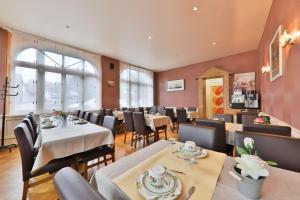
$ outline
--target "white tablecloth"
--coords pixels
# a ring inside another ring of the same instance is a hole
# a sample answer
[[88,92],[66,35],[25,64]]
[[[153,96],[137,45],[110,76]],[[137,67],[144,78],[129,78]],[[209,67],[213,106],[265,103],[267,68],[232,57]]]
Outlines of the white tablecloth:
[[[168,141],[161,140],[120,160],[96,171],[94,176],[92,177],[91,182],[106,199],[125,199],[124,194],[112,181],[115,178],[119,176],[136,165],[142,162],[154,154],[160,151],[170,145]],[[300,182],[300,173],[294,172],[273,167],[268,167],[270,175],[265,181],[262,190],[262,199],[267,200],[299,200],[300,194],[299,186]],[[231,157],[227,157],[224,163],[223,168],[217,183],[212,199],[217,200],[229,199],[232,200],[249,200],[237,191],[236,180],[229,175],[229,172],[234,164],[234,159]],[[197,196],[193,195],[190,200],[197,200]],[[187,170],[186,173],[190,173]],[[136,187],[134,184],[132,187]]]
[[124,113],[121,111],[114,111],[113,114],[118,120],[124,120]]
[[40,147],[39,152],[37,156],[32,170],[34,171],[47,164],[50,160],[61,158],[89,150],[96,147],[109,144],[114,144],[114,138],[112,133],[109,129],[90,123],[79,125],[74,124],[70,121],[66,126],[49,129],[41,129],[40,137],[39,139],[40,143]]
[[160,126],[166,125],[168,130],[170,130],[172,126],[172,122],[170,118],[170,117],[162,115],[149,115],[147,114],[145,118],[145,123],[146,121],[147,126],[151,127],[151,129],[155,131],[157,127],[162,127]]

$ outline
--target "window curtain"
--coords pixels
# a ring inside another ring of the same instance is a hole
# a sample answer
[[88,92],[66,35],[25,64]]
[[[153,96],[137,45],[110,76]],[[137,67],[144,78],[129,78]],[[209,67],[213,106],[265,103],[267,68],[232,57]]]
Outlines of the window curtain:
[[123,107],[144,107],[153,106],[153,72],[137,67],[125,63],[121,63],[120,70],[120,106]]
[[73,111],[77,109],[86,110],[95,110],[101,108],[101,79],[100,56],[51,41],[43,39],[27,34],[14,31],[12,33],[11,53],[12,57],[11,72],[11,81],[13,85],[19,84],[21,86],[17,89],[13,89],[12,93],[17,92],[20,94],[16,97],[10,99],[10,110],[11,114],[24,114],[30,112],[40,113],[45,112],[51,112],[54,110]]

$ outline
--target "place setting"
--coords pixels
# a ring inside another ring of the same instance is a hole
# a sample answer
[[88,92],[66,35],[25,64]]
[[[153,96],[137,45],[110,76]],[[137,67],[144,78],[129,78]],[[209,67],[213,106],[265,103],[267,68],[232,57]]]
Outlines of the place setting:
[[139,176],[136,182],[138,192],[144,199],[151,200],[162,200],[160,199],[172,200],[177,199],[180,195],[182,191],[182,185],[180,179],[176,176],[174,172],[161,165],[156,165],[150,168],[150,169]]
[[75,123],[74,121],[75,124],[82,125],[88,123],[87,121],[81,118],[79,118]]
[[177,157],[183,159],[188,162],[192,163],[196,163],[196,160],[194,159],[200,159],[204,158],[208,155],[208,151],[207,150],[197,146],[195,142],[193,141],[186,141],[185,143],[180,145],[177,149],[177,150],[173,152]]
[[55,127],[55,124],[54,126],[53,121],[49,120],[51,121],[45,121],[45,122],[41,124],[41,128],[44,129],[50,129]]

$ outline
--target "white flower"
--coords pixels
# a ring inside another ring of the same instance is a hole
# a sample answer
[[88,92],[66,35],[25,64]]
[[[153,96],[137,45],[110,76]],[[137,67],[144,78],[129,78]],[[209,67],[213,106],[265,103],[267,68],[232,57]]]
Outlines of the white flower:
[[245,177],[248,176],[249,176],[257,181],[259,177],[265,177],[269,176],[269,172],[268,171],[265,167],[266,166],[266,162],[261,159],[257,156],[251,155],[247,155],[245,154],[240,157],[236,157],[235,159],[237,163],[236,167],[240,169],[241,169],[241,175]]
[[244,138],[244,146],[247,148],[253,149],[254,144],[254,140],[251,138],[248,137]]

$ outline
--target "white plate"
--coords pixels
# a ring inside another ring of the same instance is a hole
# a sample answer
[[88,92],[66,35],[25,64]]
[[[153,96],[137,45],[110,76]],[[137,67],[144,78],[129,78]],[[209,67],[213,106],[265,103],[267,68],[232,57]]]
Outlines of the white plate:
[[152,179],[149,175],[149,171],[148,171],[143,174],[139,176],[136,183],[137,183],[137,189],[139,193],[144,199],[151,200],[163,200],[161,199],[168,200],[175,200],[180,195],[182,190],[182,186],[180,181],[172,172],[168,171],[167,171],[165,187],[159,188],[155,187],[152,183],[151,185]]
[[198,159],[197,158],[201,159],[199,158],[205,158],[208,154],[207,150],[199,147],[197,147],[195,151],[191,151],[185,150],[187,149],[183,146],[185,145],[181,145],[177,150],[176,155],[181,158],[185,158],[186,156],[190,156],[190,157]]
[[89,122],[86,121],[76,121],[75,124],[85,124]]
[[47,125],[45,124],[40,127],[43,129],[47,129],[54,128],[56,126],[52,124],[53,125]]

